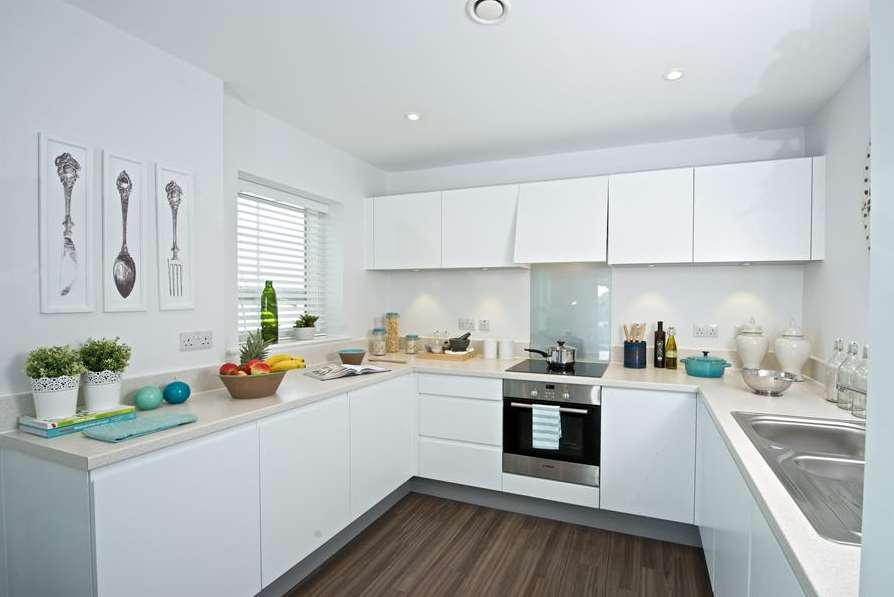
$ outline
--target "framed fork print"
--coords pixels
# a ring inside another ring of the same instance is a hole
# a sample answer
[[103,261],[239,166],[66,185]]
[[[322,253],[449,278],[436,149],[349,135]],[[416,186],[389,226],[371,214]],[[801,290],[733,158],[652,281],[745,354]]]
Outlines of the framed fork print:
[[156,163],[156,212],[159,306],[160,310],[182,310],[194,308],[194,282],[195,278],[194,263],[193,217],[196,199],[193,176],[190,172]]
[[146,311],[145,295],[147,267],[145,220],[147,198],[154,195],[146,189],[149,180],[144,163],[104,149],[102,180],[103,205],[102,230],[103,245],[102,276],[105,312]]

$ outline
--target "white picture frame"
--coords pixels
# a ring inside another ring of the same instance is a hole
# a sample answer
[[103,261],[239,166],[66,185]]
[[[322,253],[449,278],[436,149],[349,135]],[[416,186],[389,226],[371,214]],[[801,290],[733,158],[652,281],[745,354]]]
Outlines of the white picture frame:
[[[93,150],[86,144],[66,140],[56,135],[39,133],[39,211],[38,226],[40,265],[40,313],[80,313],[93,311],[93,273],[95,244],[93,234],[93,198],[92,189],[93,167]],[[70,180],[70,199],[66,201],[66,186],[61,179]]]
[[[194,263],[193,217],[196,198],[193,175],[188,171],[160,164],[155,164],[157,251],[159,306],[160,310],[186,310],[194,308],[194,284],[195,278]],[[176,240],[174,233],[174,209],[172,205],[176,205]],[[169,201],[169,184],[173,185],[171,201]]]
[[[145,162],[127,157],[120,153],[103,150],[103,218],[102,222],[103,236],[103,259],[101,277],[103,282],[104,310],[110,312],[146,311],[147,286],[150,260],[146,247],[146,204],[149,196],[150,183]],[[126,232],[124,231],[123,202],[125,195],[127,200]],[[131,284],[126,270],[131,270]],[[126,233],[126,253],[123,249]],[[131,260],[127,264],[128,254]],[[121,187],[119,191],[119,176]]]

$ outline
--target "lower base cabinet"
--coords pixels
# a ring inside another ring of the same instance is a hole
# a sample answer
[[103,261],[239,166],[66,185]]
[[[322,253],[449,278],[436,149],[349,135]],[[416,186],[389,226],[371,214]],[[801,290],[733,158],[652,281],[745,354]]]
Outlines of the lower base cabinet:
[[502,457],[502,448],[434,438],[419,437],[419,476],[425,478],[499,491],[501,487]]

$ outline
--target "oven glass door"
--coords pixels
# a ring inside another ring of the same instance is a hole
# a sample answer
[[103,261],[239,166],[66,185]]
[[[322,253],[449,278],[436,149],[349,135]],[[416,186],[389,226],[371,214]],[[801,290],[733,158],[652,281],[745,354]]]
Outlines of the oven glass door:
[[[600,407],[596,405],[567,403],[519,398],[504,397],[503,434],[503,453],[598,466],[600,454]],[[561,435],[558,450],[534,449],[532,438],[532,411],[529,405],[536,404],[560,405]]]

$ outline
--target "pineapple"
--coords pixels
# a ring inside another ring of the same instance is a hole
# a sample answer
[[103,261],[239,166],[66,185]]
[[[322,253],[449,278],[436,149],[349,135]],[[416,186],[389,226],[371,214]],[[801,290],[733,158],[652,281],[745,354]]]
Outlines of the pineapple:
[[244,365],[250,361],[255,359],[263,361],[267,356],[269,351],[269,347],[273,342],[269,340],[265,340],[262,336],[261,329],[248,333],[245,340],[240,349],[240,364]]

